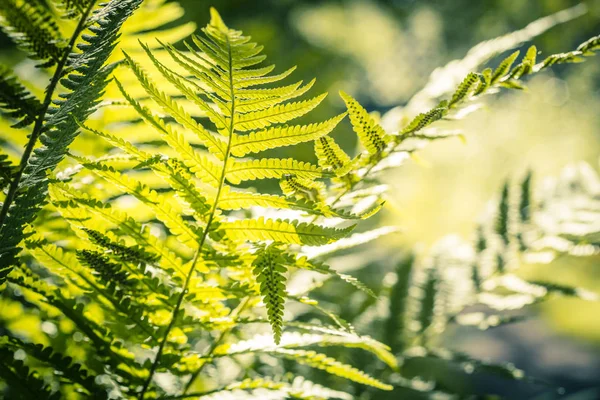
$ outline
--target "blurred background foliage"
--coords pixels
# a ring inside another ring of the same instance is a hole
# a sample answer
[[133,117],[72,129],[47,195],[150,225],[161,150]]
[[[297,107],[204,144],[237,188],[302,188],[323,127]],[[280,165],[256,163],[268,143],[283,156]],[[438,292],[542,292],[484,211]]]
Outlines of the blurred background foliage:
[[[317,76],[316,91],[329,92],[330,96],[312,117],[322,120],[344,110],[343,103],[336,93],[340,88],[352,94],[369,110],[383,113],[395,106],[402,106],[423,86],[434,69],[454,59],[462,58],[472,46],[484,40],[522,28],[535,19],[578,4],[578,0],[370,0],[312,0],[223,0],[217,1],[179,0],[186,11],[184,19],[203,25],[208,19],[209,6],[216,6],[230,26],[242,30],[264,45],[271,61],[281,70],[298,65],[296,75],[307,81]],[[520,176],[529,168],[535,171],[538,184],[547,176],[557,175],[565,165],[582,160],[598,167],[600,149],[600,61],[593,59],[581,65],[559,66],[530,80],[526,92],[511,92],[488,100],[487,107],[461,121],[450,123],[465,132],[466,144],[456,139],[432,143],[419,154],[419,162],[410,161],[385,177],[392,189],[380,223],[401,226],[403,231],[343,259],[338,263],[379,292],[400,257],[415,247],[424,251],[445,235],[455,233],[470,241],[479,220],[507,177]],[[528,322],[510,325],[486,332],[461,329],[450,330],[447,339],[452,345],[479,357],[514,362],[517,366],[572,392],[583,388],[597,386],[600,381],[600,319],[600,305],[575,299],[555,299],[534,309],[540,317]],[[600,32],[600,0],[587,0],[588,11],[586,15],[551,29],[534,40],[542,56],[573,49],[584,40]],[[586,263],[564,257],[553,264],[552,277],[600,293],[600,267],[597,256]],[[333,289],[322,292],[322,300],[328,300],[340,315],[361,329],[370,327],[355,318],[366,302],[364,295],[342,284],[328,283]],[[548,390],[521,385],[505,387],[495,380],[470,382],[459,380],[449,371],[443,381],[461,385],[486,385],[504,395],[534,395]],[[347,149],[355,145],[346,120],[335,132],[336,139]],[[3,62],[20,62],[6,38],[2,36],[0,43]],[[547,265],[530,265],[522,270],[528,278],[547,277]],[[311,159],[312,146],[294,146],[296,158]],[[367,363],[350,355],[353,364]],[[590,392],[584,398],[597,398],[598,392]]]

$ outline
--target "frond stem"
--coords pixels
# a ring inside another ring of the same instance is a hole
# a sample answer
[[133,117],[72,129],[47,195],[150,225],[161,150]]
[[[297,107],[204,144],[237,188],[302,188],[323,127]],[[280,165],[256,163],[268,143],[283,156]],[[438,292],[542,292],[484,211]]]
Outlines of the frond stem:
[[46,89],[46,94],[31,134],[25,149],[22,155],[18,170],[12,180],[0,212],[0,229],[4,225],[7,214],[11,205],[14,200],[18,187],[25,169],[31,156],[31,154],[44,127],[44,120],[47,112],[51,104],[54,93],[61,79],[69,57],[79,36],[86,28],[87,20],[97,1],[91,1],[89,5],[81,17],[73,33],[61,59],[60,59],[49,85]]
[[235,101],[235,95],[233,79],[233,65],[231,45],[229,41],[229,37],[226,35],[227,38],[229,62],[229,81],[231,100],[229,134],[227,146],[215,199],[208,218],[205,231],[204,231],[198,247],[187,275],[181,292],[179,295],[169,323],[160,343],[156,356],[152,365],[147,379],[138,397],[139,400],[143,400],[146,393],[152,381],[153,377],[160,362],[169,334],[174,327],[184,298],[187,293],[189,284],[193,275],[197,263],[200,258],[203,246],[207,238],[218,207],[218,203],[224,184],[234,131]]

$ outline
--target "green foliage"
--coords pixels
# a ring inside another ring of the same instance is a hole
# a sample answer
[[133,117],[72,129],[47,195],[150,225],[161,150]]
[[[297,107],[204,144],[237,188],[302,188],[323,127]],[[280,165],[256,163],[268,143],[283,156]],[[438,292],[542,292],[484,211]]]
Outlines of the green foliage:
[[281,339],[282,329],[282,321],[285,297],[285,274],[287,270],[280,250],[271,244],[263,249],[259,249],[256,257],[253,263],[253,272],[260,287],[260,292],[268,311],[268,317],[273,331],[275,343],[279,344]]
[[10,36],[15,43],[30,54],[31,56],[44,62],[42,66],[49,67],[60,63],[66,52],[71,50],[66,47],[66,41],[61,35],[58,25],[53,16],[46,8],[36,2],[30,2],[19,0],[3,0],[0,4],[0,14],[2,18],[0,26],[6,34]]
[[7,67],[0,66],[0,90],[1,102],[0,107],[7,111],[7,115],[11,118],[18,119],[23,119],[19,122],[15,123],[14,127],[24,127],[34,122],[38,115],[39,110],[41,107],[39,100],[32,95],[18,80]]
[[[112,51],[121,25],[141,2],[132,0],[123,2],[113,0],[91,14],[93,3],[89,5],[87,12],[82,16],[66,50],[53,50],[57,40],[45,31],[49,19],[36,16],[42,12],[36,8],[34,17],[25,22],[28,16],[7,16],[7,20],[18,28],[24,24],[34,32],[18,39],[30,43],[41,59],[51,58],[57,66],[50,84],[46,90],[46,96],[42,106],[33,110],[26,108],[13,111],[13,115],[32,115],[37,112],[35,125],[31,133],[18,171],[13,177],[0,214],[0,239],[3,245],[0,255],[0,284],[4,281],[12,266],[17,263],[18,245],[25,236],[24,227],[32,222],[46,199],[48,183],[47,171],[52,171],[64,157],[68,148],[78,133],[78,127],[74,120],[85,120],[94,110],[104,89],[108,78],[115,66],[111,64],[105,65]],[[12,88],[20,98],[22,106],[29,107],[32,101],[13,83]],[[52,97],[59,84],[69,91],[61,94],[59,100]],[[80,35],[84,41],[76,46],[80,51],[71,53]],[[16,10],[15,5],[5,5],[7,10]],[[38,139],[43,146],[34,149]],[[86,28],[92,33],[81,36]],[[13,102],[11,108],[19,106]],[[23,5],[26,10],[31,6]],[[53,24],[51,29],[58,30]]]
[[[428,255],[415,254],[401,261],[384,291],[376,291],[350,274],[336,270],[336,254],[397,231],[396,227],[378,227],[365,231],[357,221],[370,218],[383,208],[385,188],[377,184],[378,173],[401,164],[421,143],[454,136],[435,127],[439,120],[461,118],[476,99],[504,88],[521,88],[520,80],[553,64],[580,61],[598,51],[598,38],[592,38],[572,52],[554,55],[537,64],[535,47],[518,63],[518,52],[501,61],[498,68],[469,73],[447,99],[396,122],[394,130],[347,94],[340,92],[348,111],[316,122],[309,119],[327,94],[304,98],[315,82],[284,84],[295,68],[277,74],[273,65],[264,66],[263,48],[241,32],[229,28],[214,9],[202,34],[174,46],[192,27],[173,23],[182,13],[175,3],[132,0],[103,2],[54,0],[55,12],[77,24],[70,39],[60,39],[64,24],[36,2],[2,2],[3,27],[22,46],[52,69],[45,97],[38,101],[8,68],[0,72],[1,104],[7,118],[19,128],[33,126],[19,166],[0,154],[0,186],[7,189],[0,217],[0,275],[6,282],[0,306],[15,307],[44,327],[40,335],[22,334],[14,323],[0,315],[0,353],[9,361],[0,367],[0,376],[8,385],[3,394],[13,398],[120,398],[129,399],[208,398],[331,398],[376,397],[400,387],[419,390],[399,366],[424,357],[518,380],[523,372],[508,365],[494,365],[440,347],[447,324],[473,325],[475,319],[481,329],[520,320],[502,313],[561,294],[594,300],[595,294],[557,282],[526,281],[513,274],[516,260],[544,251],[585,255],[597,251],[593,221],[587,221],[588,232],[562,232],[553,238],[536,222],[549,208],[559,195],[538,201],[531,174],[522,181],[519,195],[509,182],[503,189],[496,214],[483,223],[467,258],[455,254],[453,246],[442,242]],[[374,307],[389,313],[373,322],[374,337],[357,334],[367,324],[331,309],[319,298],[319,288],[332,278],[359,292],[362,314]],[[331,135],[347,115],[361,147],[355,154],[344,152]],[[273,155],[284,147],[313,142],[316,163]],[[333,390],[310,381],[281,375],[281,370],[316,376],[314,381],[347,391]],[[497,310],[491,315],[467,315],[466,307],[478,304]],[[207,366],[232,369],[227,382],[213,376]],[[590,193],[581,194],[587,212],[596,206]],[[371,359],[355,368],[355,351]],[[87,145],[79,148],[73,143],[81,130]],[[513,294],[525,300],[515,308]],[[277,180],[279,188],[263,180]]]

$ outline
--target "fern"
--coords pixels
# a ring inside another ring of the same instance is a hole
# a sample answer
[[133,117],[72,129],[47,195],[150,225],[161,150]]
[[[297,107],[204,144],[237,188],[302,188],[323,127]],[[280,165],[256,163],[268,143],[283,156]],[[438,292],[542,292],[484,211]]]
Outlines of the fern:
[[[47,171],[55,168],[65,155],[67,148],[77,135],[79,129],[73,119],[83,120],[92,113],[96,105],[114,65],[104,65],[112,51],[120,26],[138,5],[139,1],[118,2],[114,1],[108,3],[94,13],[90,13],[95,3],[90,3],[73,34],[66,49],[59,55],[54,49],[55,41],[51,35],[45,33],[47,21],[36,16],[42,12],[35,8],[35,17],[29,22],[24,22],[25,16],[8,17],[9,22],[19,27],[24,23],[36,32],[26,34],[24,40],[38,51],[40,58],[50,58],[58,64],[46,92],[45,99],[37,112],[36,121],[21,160],[20,167],[13,177],[0,214],[0,235],[3,245],[0,255],[0,282],[4,280],[10,269],[16,262],[16,257],[19,251],[18,245],[25,236],[23,231],[26,225],[32,222],[45,199],[48,184]],[[85,42],[77,45],[80,52],[71,54],[77,40],[88,25],[93,34],[84,37]],[[70,92],[61,95],[62,100],[55,100],[55,106],[50,106],[59,83]],[[39,138],[43,146],[33,150]],[[41,51],[47,43],[48,49]],[[30,6],[23,6],[28,10]],[[63,77],[68,70],[68,75]]]
[[0,90],[1,102],[0,106],[7,111],[7,115],[11,118],[18,119],[22,120],[15,123],[12,127],[24,127],[34,122],[38,114],[41,104],[38,99],[33,96],[18,80],[7,67],[2,66],[0,69]]
[[272,327],[274,336],[275,343],[279,344],[282,332],[282,322],[285,292],[285,276],[286,268],[283,264],[284,259],[278,249],[271,245],[260,251],[253,263],[254,268],[253,272],[260,286],[260,291],[263,296],[263,301],[266,305],[268,310],[269,321]]
[[[358,221],[372,217],[384,206],[385,185],[377,185],[377,173],[400,164],[424,142],[456,136],[453,132],[435,129],[439,120],[461,118],[471,104],[485,94],[521,87],[520,80],[557,63],[581,61],[599,48],[597,37],[583,43],[575,51],[551,56],[539,63],[533,46],[521,61],[516,54],[502,61],[497,68],[468,73],[451,93],[390,126],[388,115],[377,119],[348,94],[340,92],[348,111],[319,121],[310,120],[313,110],[324,101],[326,94],[305,98],[315,81],[286,83],[296,68],[277,72],[250,38],[228,27],[214,9],[202,35],[173,46],[193,31],[193,25],[172,23],[183,14],[178,4],[161,1],[113,1],[103,4],[81,0],[52,1],[58,14],[79,24],[69,40],[57,35],[69,31],[41,5],[9,1],[20,6],[3,14],[5,30],[46,66],[56,66],[43,100],[31,95],[44,89],[21,83],[9,69],[2,69],[0,105],[7,119],[21,129],[33,124],[21,164],[15,168],[8,155],[0,155],[0,186],[9,187],[2,209],[0,272],[7,282],[1,302],[48,326],[70,327],[72,335],[24,335],[1,315],[0,353],[12,362],[0,368],[0,377],[11,385],[3,394],[17,398],[56,398],[85,397],[138,399],[213,398],[354,398],[403,387],[418,391],[419,385],[403,368],[419,358],[441,360],[447,364],[517,379],[523,372],[508,365],[488,364],[440,347],[441,333],[448,324],[472,325],[482,329],[519,321],[521,316],[505,315],[503,309],[516,306],[511,295],[524,299],[516,308],[561,294],[594,300],[596,294],[556,282],[527,281],[514,276],[515,259],[569,253],[582,255],[596,253],[594,223],[555,235],[537,224],[540,215],[549,214],[553,196],[538,203],[530,174],[520,184],[520,194],[507,183],[495,216],[483,224],[471,258],[463,259],[441,242],[429,255],[410,257],[399,264],[393,280],[385,279],[384,290],[375,290],[344,269],[333,256],[399,230],[395,227],[375,227],[363,232]],[[347,304],[327,305],[322,287],[335,279],[355,291],[362,320],[339,310]],[[356,153],[346,153],[331,136],[347,115],[361,147]],[[271,156],[271,151],[314,141],[315,162]],[[280,373],[278,359],[286,371],[316,376],[315,382],[339,386],[344,378],[354,390],[338,391]],[[236,364],[241,367],[222,377],[206,369],[210,364],[218,369]],[[498,309],[473,316],[466,308],[477,303]],[[73,142],[81,129],[85,144]],[[35,22],[24,27],[23,14]],[[383,335],[390,347],[375,339]]]
[[13,39],[18,46],[29,52],[31,56],[43,61],[42,66],[47,67],[61,63],[65,55],[65,51],[70,51],[70,48],[65,47],[67,41],[61,36],[59,28],[53,16],[42,6],[38,3],[34,2],[27,2],[19,0],[3,0],[1,4],[0,11],[2,18],[0,25],[4,31]]
[[[311,85],[280,90],[258,87],[285,79],[292,71],[270,76],[271,67],[253,67],[263,60],[259,48],[237,32],[226,27],[214,9],[211,22],[204,30],[206,37],[194,37],[186,53],[164,44],[162,49],[180,70],[173,69],[156,57],[149,45],[141,44],[143,52],[160,77],[172,86],[159,87],[144,67],[126,51],[124,60],[148,97],[174,120],[175,124],[165,122],[147,102],[127,89],[120,76],[115,81],[123,97],[132,109],[161,136],[169,147],[170,156],[144,151],[133,143],[82,123],[86,116],[74,115],[74,123],[122,150],[127,158],[107,157],[94,159],[69,154],[84,169],[71,175],[71,180],[90,179],[111,184],[108,194],[116,199],[127,193],[150,210],[160,224],[179,245],[154,237],[133,218],[120,211],[110,199],[104,204],[64,183],[54,182],[50,188],[53,203],[77,234],[70,245],[77,249],[76,257],[64,255],[73,266],[67,282],[72,288],[89,287],[95,299],[109,309],[116,320],[125,318],[134,329],[128,335],[148,335],[146,340],[155,345],[156,354],[145,375],[136,370],[136,379],[145,376],[141,391],[129,393],[139,398],[156,397],[155,373],[169,370],[190,378],[186,387],[191,387],[205,364],[182,364],[188,345],[184,327],[190,324],[215,325],[217,316],[227,317],[224,300],[231,298],[241,299],[236,314],[252,305],[256,293],[261,293],[277,343],[283,334],[284,267],[312,269],[311,265],[296,262],[291,245],[316,246],[331,243],[349,234],[354,226],[331,228],[303,221],[265,218],[241,218],[223,212],[253,206],[304,211],[311,215],[349,219],[367,218],[379,210],[381,205],[356,213],[328,206],[324,195],[307,196],[297,190],[305,179],[331,176],[317,166],[292,159],[236,159],[249,154],[326,137],[346,115],[340,115],[324,122],[290,127],[281,124],[310,112],[324,97],[288,102],[305,93]],[[284,194],[294,190],[295,199],[262,193],[250,194],[234,188],[239,182],[270,178],[281,179]],[[140,181],[133,172],[150,170],[173,188],[177,201],[173,203],[172,194],[160,192]],[[326,359],[328,370],[370,385],[375,381],[332,359]],[[218,286],[201,283],[222,265],[232,269],[226,275],[231,284]],[[171,96],[175,90],[204,113],[206,119],[200,122]],[[121,390],[130,391],[126,385],[136,380],[117,367],[113,372],[123,383]],[[200,152],[186,141],[191,132],[207,152]],[[353,276],[333,274],[368,292]],[[218,339],[208,354],[209,358],[217,354]],[[32,254],[42,263],[44,258],[31,247]],[[115,361],[119,358],[111,350],[105,355]],[[132,170],[120,169],[121,162],[133,166]],[[256,250],[249,256],[246,250],[249,243]],[[325,189],[324,183],[310,183],[321,189]],[[138,296],[152,295],[147,302]],[[221,339],[229,332],[223,329]]]

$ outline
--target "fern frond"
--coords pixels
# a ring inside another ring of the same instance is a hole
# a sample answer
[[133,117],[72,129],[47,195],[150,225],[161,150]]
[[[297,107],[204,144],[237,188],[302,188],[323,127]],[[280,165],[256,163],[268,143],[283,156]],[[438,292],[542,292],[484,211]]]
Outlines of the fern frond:
[[[202,125],[197,123],[191,116],[170,97],[160,90],[152,83],[147,75],[137,63],[130,58],[129,54],[125,53],[126,60],[132,70],[149,95],[171,116],[182,125],[194,132],[211,153],[215,155],[220,159],[223,160],[225,156],[225,151],[226,144],[218,137],[206,131]],[[144,48],[150,56],[151,54],[150,49]],[[158,65],[156,59],[152,60]]]
[[323,182],[311,180],[293,175],[284,175],[280,181],[280,186],[285,196],[308,200],[317,203],[323,203],[324,199],[325,185]]
[[197,178],[212,186],[217,186],[219,181],[219,169],[216,165],[193,149],[191,145],[186,140],[183,134],[177,131],[153,114],[150,110],[143,106],[126,92],[120,82],[116,80],[118,86],[126,100],[135,108],[142,117],[158,131],[166,142],[178,152],[179,156],[187,167],[194,173]]
[[245,135],[235,135],[232,140],[231,152],[234,156],[241,157],[251,153],[255,153],[274,148],[293,145],[304,142],[315,140],[329,134],[344,117],[345,113],[323,122],[306,125],[284,126],[279,126],[260,131],[251,132]]
[[255,112],[264,110],[287,101],[301,96],[308,92],[313,86],[316,81],[314,78],[310,82],[303,86],[301,81],[295,84],[278,88],[270,89],[246,89],[238,90],[237,93],[240,100],[238,101],[237,110],[241,113]]
[[311,180],[328,175],[318,167],[306,162],[296,160],[292,158],[285,159],[269,158],[262,159],[256,159],[245,161],[232,160],[231,165],[228,169],[225,176],[227,180],[233,184],[238,184],[244,181],[263,179],[280,179],[287,175],[294,175],[298,177]]
[[249,400],[261,400],[268,396],[275,396],[272,398],[288,398],[304,400],[323,399],[332,399],[351,400],[352,396],[345,392],[332,390],[307,380],[301,377],[296,377],[291,383],[283,381],[275,381],[263,378],[249,378],[239,382],[232,383],[221,389],[209,392],[190,393],[186,396],[210,400],[242,399]]
[[[455,90],[455,86],[459,84],[469,72],[474,71],[494,57],[519,46],[554,27],[577,18],[586,13],[585,5],[581,4],[538,19],[530,23],[524,28],[477,44],[468,51],[464,58],[451,61],[447,64],[438,68],[431,74],[427,83],[419,92],[412,97],[405,109],[409,109],[411,116],[434,106],[440,98],[451,93]],[[489,70],[489,80],[491,80],[491,70]],[[487,75],[486,70],[482,75]]]
[[377,154],[384,150],[390,138],[381,126],[373,120],[373,119],[361,105],[353,98],[344,92],[340,92],[340,95],[346,104],[348,110],[351,123],[360,140],[360,141],[370,154]]
[[[31,135],[28,149],[34,151],[21,170],[22,174],[14,178],[2,209],[0,235],[3,247],[0,253],[0,283],[10,270],[10,266],[14,264],[19,251],[18,246],[24,236],[23,231],[26,224],[32,222],[46,197],[48,185],[47,170],[52,171],[64,157],[68,147],[77,136],[78,126],[75,120],[83,121],[93,112],[106,85],[108,77],[116,66],[111,64],[105,65],[117,39],[120,27],[142,0],[130,0],[122,1],[112,0],[99,9],[90,19],[92,35],[85,35],[83,42],[77,45],[80,52],[69,56],[67,66],[70,72],[60,83],[70,91],[61,95],[62,100],[55,100],[55,106],[48,108],[43,124],[35,125],[41,130]],[[39,133],[42,146],[32,150]],[[56,79],[61,76],[59,69]]]
[[19,81],[9,68],[0,65],[0,108],[6,110],[8,117],[21,120],[12,126],[16,128],[24,127],[34,122],[38,115],[41,105],[40,101],[27,90]]
[[64,184],[55,183],[50,187],[51,198],[68,220],[79,226],[82,224],[81,216],[83,210],[89,210],[90,212],[99,216],[116,227],[125,235],[132,237],[140,247],[151,251],[161,258],[159,264],[164,271],[175,274],[178,279],[183,273],[183,261],[178,257],[166,246],[164,242],[150,233],[149,230],[138,223],[126,214],[113,209],[110,206],[94,200],[82,194],[75,191]]
[[508,181],[506,182],[503,187],[501,196],[498,207],[497,219],[495,228],[496,232],[502,239],[505,244],[508,244],[510,239],[509,232],[509,192],[510,194]]
[[168,199],[134,179],[120,173],[113,168],[100,163],[87,160],[83,158],[77,157],[84,167],[95,173],[99,176],[116,185],[142,202],[152,209],[156,214],[157,218],[163,222],[170,230],[174,236],[178,237],[183,243],[194,247],[200,236],[200,232],[198,228],[191,226],[183,220],[177,209],[170,204]]
[[3,191],[5,187],[9,185],[13,176],[15,172],[15,168],[12,162],[8,158],[7,154],[0,154],[0,191]]
[[361,336],[355,333],[331,327],[304,323],[290,322],[288,327],[298,329],[309,333],[292,332],[287,331],[282,334],[279,341],[274,341],[272,335],[255,335],[251,339],[218,346],[213,355],[217,357],[229,357],[238,355],[267,353],[279,349],[296,349],[314,346],[324,347],[339,346],[347,348],[356,348],[368,351],[395,370],[398,366],[397,360],[386,345],[368,336]]
[[353,234],[347,237],[340,239],[333,243],[318,247],[303,246],[301,254],[306,255],[310,260],[325,256],[345,249],[353,248],[361,244],[365,244],[382,237],[399,231],[398,227],[390,226],[385,226],[368,231]]
[[593,55],[594,52],[600,50],[600,35],[591,38],[586,41],[578,46],[576,50],[579,51],[585,56]]
[[100,398],[108,398],[107,394],[103,396],[104,388],[100,386],[96,383],[96,371],[92,371],[81,364],[76,362],[70,357],[63,354],[56,349],[49,346],[45,346],[41,344],[26,342],[15,337],[10,336],[0,338],[0,348],[9,347],[14,350],[20,350],[24,351],[30,356],[52,367],[56,371],[60,371],[62,377],[72,382],[80,385],[90,394],[94,394]]
[[140,150],[131,143],[106,133],[81,125],[82,128],[104,139],[112,145],[121,149],[126,153],[137,158],[141,162],[138,166],[148,166],[159,176],[172,186],[177,192],[181,199],[195,212],[194,216],[202,218],[209,212],[210,208],[209,200],[203,195],[199,191],[193,182],[192,175],[187,167],[180,161],[171,157],[165,161],[161,156],[160,162],[151,162],[154,158],[150,154]]
[[43,67],[49,67],[58,63],[64,55],[66,42],[62,37],[58,26],[52,15],[46,8],[35,2],[30,2],[22,0],[2,0],[0,3],[0,27],[18,46],[31,53],[33,57],[44,62]]
[[407,343],[407,306],[412,279],[414,263],[414,255],[410,255],[399,262],[396,268],[396,280],[391,289],[389,297],[389,314],[386,323],[386,341],[393,350],[398,350],[403,348]]
[[277,123],[284,123],[304,115],[311,111],[321,103],[327,95],[323,94],[308,100],[297,102],[287,103],[283,105],[279,105],[266,109],[258,111],[253,111],[240,115],[235,119],[234,124],[235,129],[242,132],[266,128]]
[[271,240],[276,242],[289,244],[322,245],[333,242],[346,236],[355,228],[352,226],[341,229],[324,227],[307,223],[300,223],[296,221],[278,220],[266,219],[262,217],[258,219],[248,219],[225,222],[221,223],[219,229],[225,231],[228,236],[233,240],[240,241],[267,241]]
[[314,351],[283,349],[278,349],[273,352],[300,364],[306,365],[314,368],[323,370],[330,374],[334,375],[362,384],[374,387],[383,390],[392,390],[392,386],[384,383],[351,366],[342,363],[332,358]]
[[452,108],[454,105],[468,97],[471,93],[476,87],[476,84],[480,82],[480,79],[478,75],[474,73],[469,73],[461,83],[457,87],[451,99],[448,104],[448,108]]
[[253,271],[260,288],[260,292],[263,297],[263,301],[267,308],[268,319],[272,328],[274,340],[276,344],[280,343],[282,333],[284,304],[286,294],[285,289],[286,273],[287,269],[283,263],[284,259],[281,254],[281,250],[274,245],[270,245],[259,249],[253,264]]
[[330,169],[339,177],[347,174],[354,166],[350,158],[339,146],[334,140],[334,139],[328,136],[323,136],[316,140],[315,141],[315,150],[318,160],[319,166],[325,170]]
[[[405,136],[410,135],[421,130],[431,124],[443,118],[447,114],[448,110],[447,102],[441,102],[438,106],[427,112],[417,115],[406,127],[402,129],[401,134]],[[454,105],[458,102],[459,97],[456,97]]]
[[495,83],[505,76],[510,70],[512,66],[518,57],[521,51],[515,51],[509,56],[501,61],[500,63],[493,72],[491,78],[491,84]]
[[16,399],[23,399],[40,398],[51,400],[59,400],[61,396],[60,392],[53,392],[52,389],[39,374],[36,370],[32,370],[22,360],[15,357],[15,353],[20,350],[12,350],[0,345],[0,357],[4,360],[11,360],[11,362],[6,362],[0,363],[0,375],[5,382],[10,382],[10,387],[7,394]]

